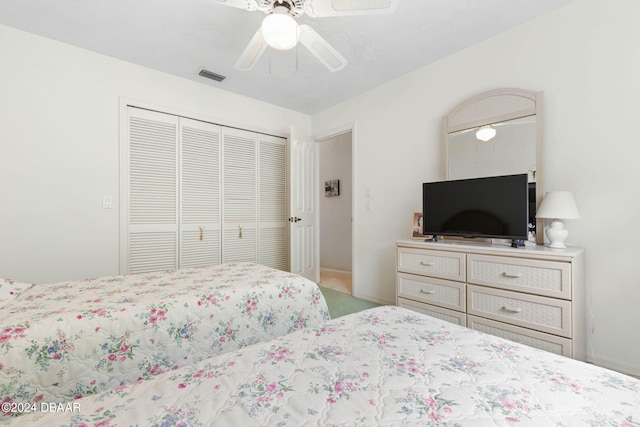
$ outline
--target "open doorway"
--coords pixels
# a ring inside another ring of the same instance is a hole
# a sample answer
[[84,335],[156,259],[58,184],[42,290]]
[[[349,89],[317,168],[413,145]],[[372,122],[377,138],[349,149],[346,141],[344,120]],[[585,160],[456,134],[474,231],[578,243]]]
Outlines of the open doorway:
[[318,285],[353,295],[352,224],[353,188],[352,177],[352,130],[345,132],[323,139],[319,141],[319,183],[320,187],[319,202],[319,237],[320,259],[320,281]]

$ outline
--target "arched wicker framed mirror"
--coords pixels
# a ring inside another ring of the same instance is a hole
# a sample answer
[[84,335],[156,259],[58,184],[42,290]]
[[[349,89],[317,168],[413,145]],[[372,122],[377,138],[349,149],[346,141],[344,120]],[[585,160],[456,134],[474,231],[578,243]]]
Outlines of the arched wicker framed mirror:
[[[442,134],[442,162],[445,180],[524,173],[528,173],[532,193],[535,193],[535,204],[531,204],[530,211],[537,211],[543,196],[543,116],[542,107],[543,93],[513,88],[490,90],[464,101],[443,118]],[[543,221],[535,218],[535,212],[530,212],[530,221],[536,233],[536,243],[543,244]],[[483,131],[489,132],[489,136],[482,136]]]

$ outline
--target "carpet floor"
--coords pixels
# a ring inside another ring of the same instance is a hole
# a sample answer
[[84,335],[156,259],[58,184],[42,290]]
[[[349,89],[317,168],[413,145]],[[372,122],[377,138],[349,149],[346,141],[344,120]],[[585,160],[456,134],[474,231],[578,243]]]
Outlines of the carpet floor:
[[379,304],[356,298],[346,293],[319,286],[319,288],[325,299],[332,319],[337,317],[375,307],[379,306]]
[[352,294],[352,273],[348,271],[339,270],[320,266],[320,279],[319,286],[343,292],[348,294]]

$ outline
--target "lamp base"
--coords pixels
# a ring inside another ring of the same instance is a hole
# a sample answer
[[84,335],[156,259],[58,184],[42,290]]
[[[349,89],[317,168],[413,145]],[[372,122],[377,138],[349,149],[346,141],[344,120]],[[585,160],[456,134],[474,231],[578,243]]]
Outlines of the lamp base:
[[550,242],[549,247],[561,249],[566,248],[566,246],[564,243],[568,235],[568,231],[564,227],[564,225],[562,221],[558,219],[554,219],[552,222],[550,227],[546,229],[545,233]]

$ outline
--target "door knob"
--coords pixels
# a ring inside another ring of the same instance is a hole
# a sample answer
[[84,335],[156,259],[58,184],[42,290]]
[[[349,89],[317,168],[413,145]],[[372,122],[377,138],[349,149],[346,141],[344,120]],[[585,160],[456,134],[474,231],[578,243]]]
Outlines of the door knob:
[[290,222],[294,222],[296,223],[302,220],[301,218],[295,217],[292,217],[288,218],[289,223]]

